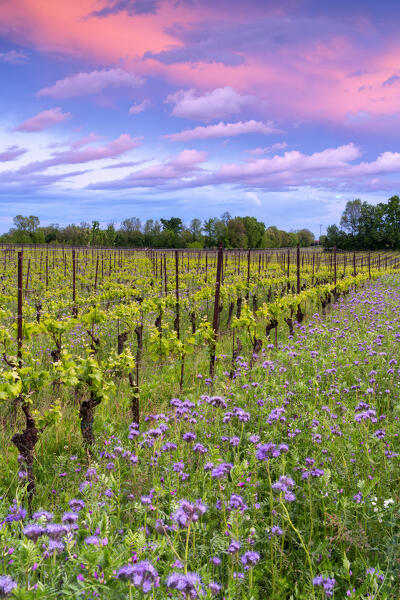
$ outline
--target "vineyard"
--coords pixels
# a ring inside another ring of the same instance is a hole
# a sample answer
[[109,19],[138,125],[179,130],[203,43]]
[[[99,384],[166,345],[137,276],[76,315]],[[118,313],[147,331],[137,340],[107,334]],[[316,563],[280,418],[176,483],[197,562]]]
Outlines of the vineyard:
[[322,252],[318,249],[262,250],[151,250],[4,246],[0,248],[1,296],[0,325],[0,429],[2,468],[0,475],[0,597],[33,598],[212,598],[240,599],[323,598],[398,598],[399,553],[397,527],[399,493],[397,441],[398,411],[396,353],[400,331],[398,321],[400,254],[392,252],[368,253]]

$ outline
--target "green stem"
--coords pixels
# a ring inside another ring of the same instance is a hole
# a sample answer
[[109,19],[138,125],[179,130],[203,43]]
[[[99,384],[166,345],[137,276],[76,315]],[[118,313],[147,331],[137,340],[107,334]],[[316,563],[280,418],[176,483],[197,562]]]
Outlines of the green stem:
[[306,555],[309,566],[311,579],[312,591],[312,597],[315,598],[314,589],[312,582],[314,577],[313,573],[313,569],[310,555],[308,550],[299,531],[295,526],[292,521],[285,505],[280,497],[280,503],[286,515],[286,517],[290,525],[298,537],[301,545]]
[[186,541],[185,552],[185,563],[184,570],[185,574],[187,574],[188,568],[188,559],[189,545],[189,541],[191,524],[190,522],[187,529]]

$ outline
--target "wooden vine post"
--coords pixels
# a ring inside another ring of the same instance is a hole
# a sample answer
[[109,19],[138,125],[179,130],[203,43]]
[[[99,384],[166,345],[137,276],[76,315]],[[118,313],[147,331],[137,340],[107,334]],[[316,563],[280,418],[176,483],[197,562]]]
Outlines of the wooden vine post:
[[174,327],[177,334],[178,339],[180,339],[180,318],[179,295],[179,259],[178,250],[175,250],[175,280],[176,286],[175,284],[176,306],[176,313]]
[[[296,267],[297,275],[297,285],[296,287],[297,291],[297,295],[299,295],[301,290],[300,271],[300,244],[297,244],[297,263]],[[304,317],[304,315],[301,309],[301,306],[299,302],[297,310],[297,316],[296,316],[298,323],[301,323]]]
[[23,329],[23,251],[19,251],[18,254],[17,284],[17,356],[20,369],[22,365],[22,351]]
[[78,312],[78,310],[76,306],[76,262],[75,249],[72,249],[72,282],[73,286],[72,293],[72,299],[73,303],[72,312],[74,318],[77,318]]
[[[176,300],[176,315],[175,320],[174,327],[176,331],[178,340],[180,339],[180,312],[179,289],[179,255],[178,250],[175,250],[175,280],[176,286],[175,285]],[[180,390],[182,391],[183,387],[184,369],[184,357],[183,355],[181,361],[180,384]]]
[[336,246],[335,244],[333,253],[334,267],[334,294],[336,298],[336,296],[337,290],[336,292],[337,282],[337,251]]
[[97,287],[98,275],[99,261],[99,257],[97,254],[96,265],[95,276],[94,291],[96,295]]
[[219,322],[219,310],[220,296],[221,276],[223,256],[223,249],[221,244],[218,249],[217,260],[216,279],[214,304],[213,323],[214,339],[210,359],[210,377],[214,376],[215,369],[216,347],[217,338],[218,334]]
[[248,250],[247,259],[247,271],[246,290],[246,299],[247,303],[249,301],[250,281],[250,250]]
[[297,294],[300,294],[300,244],[297,244]]

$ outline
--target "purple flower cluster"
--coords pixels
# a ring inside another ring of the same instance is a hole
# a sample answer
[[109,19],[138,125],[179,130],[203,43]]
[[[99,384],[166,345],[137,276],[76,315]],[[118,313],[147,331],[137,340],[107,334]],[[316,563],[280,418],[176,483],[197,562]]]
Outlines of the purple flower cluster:
[[279,477],[279,481],[272,484],[272,490],[279,491],[284,494],[285,501],[292,502],[296,500],[295,494],[291,491],[294,486],[295,488],[295,483],[293,479],[285,475]]
[[189,572],[185,574],[174,572],[168,576],[166,583],[167,587],[171,589],[175,589],[181,592],[184,598],[197,598],[203,595],[203,592],[200,577],[195,573]]
[[278,446],[273,443],[269,443],[262,445],[260,444],[256,453],[257,460],[266,460],[270,458],[275,458],[279,457],[282,453],[286,453],[289,451],[289,447],[285,444],[281,444]]
[[230,472],[233,467],[234,466],[230,463],[220,463],[220,464],[213,468],[212,467],[211,474],[212,478],[216,479],[220,479],[226,476]]
[[206,401],[209,404],[217,408],[222,408],[226,409],[227,407],[227,402],[220,396],[214,396],[210,397],[205,395],[206,396],[202,396],[202,399]]
[[249,551],[242,555],[241,560],[242,564],[247,567],[249,567],[249,568],[254,566],[259,562],[260,558],[260,554],[254,551]]
[[327,597],[331,597],[333,596],[334,588],[336,584],[336,582],[334,578],[328,578],[330,577],[325,578],[321,575],[319,575],[313,578],[313,585],[317,587],[317,586],[321,586],[323,588],[324,592]]
[[10,576],[6,575],[0,575],[0,598],[6,598],[12,591],[14,589],[17,587],[17,584]]
[[194,504],[191,503],[186,500],[182,499],[177,510],[172,514],[172,519],[182,528],[188,527],[192,522],[196,522],[207,510],[207,506],[203,504],[201,500],[197,500]]
[[136,588],[140,589],[145,593],[149,593],[153,587],[159,587],[159,579],[158,572],[148,560],[145,560],[133,565],[131,564],[121,567],[116,574],[119,579],[128,579]]

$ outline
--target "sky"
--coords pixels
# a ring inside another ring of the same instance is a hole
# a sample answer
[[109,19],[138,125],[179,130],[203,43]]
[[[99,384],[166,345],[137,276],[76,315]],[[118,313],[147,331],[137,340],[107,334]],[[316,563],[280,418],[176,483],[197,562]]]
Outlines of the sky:
[[0,0],[0,232],[8,230],[16,214],[39,216],[42,225],[98,220],[103,226],[134,216],[143,220],[180,216],[186,224],[193,218],[206,219],[229,211],[233,217],[248,215],[286,230],[309,228],[317,235],[339,219],[347,201],[357,198],[376,204],[400,192],[400,39],[398,35],[400,4],[391,0],[345,0],[128,0]]

